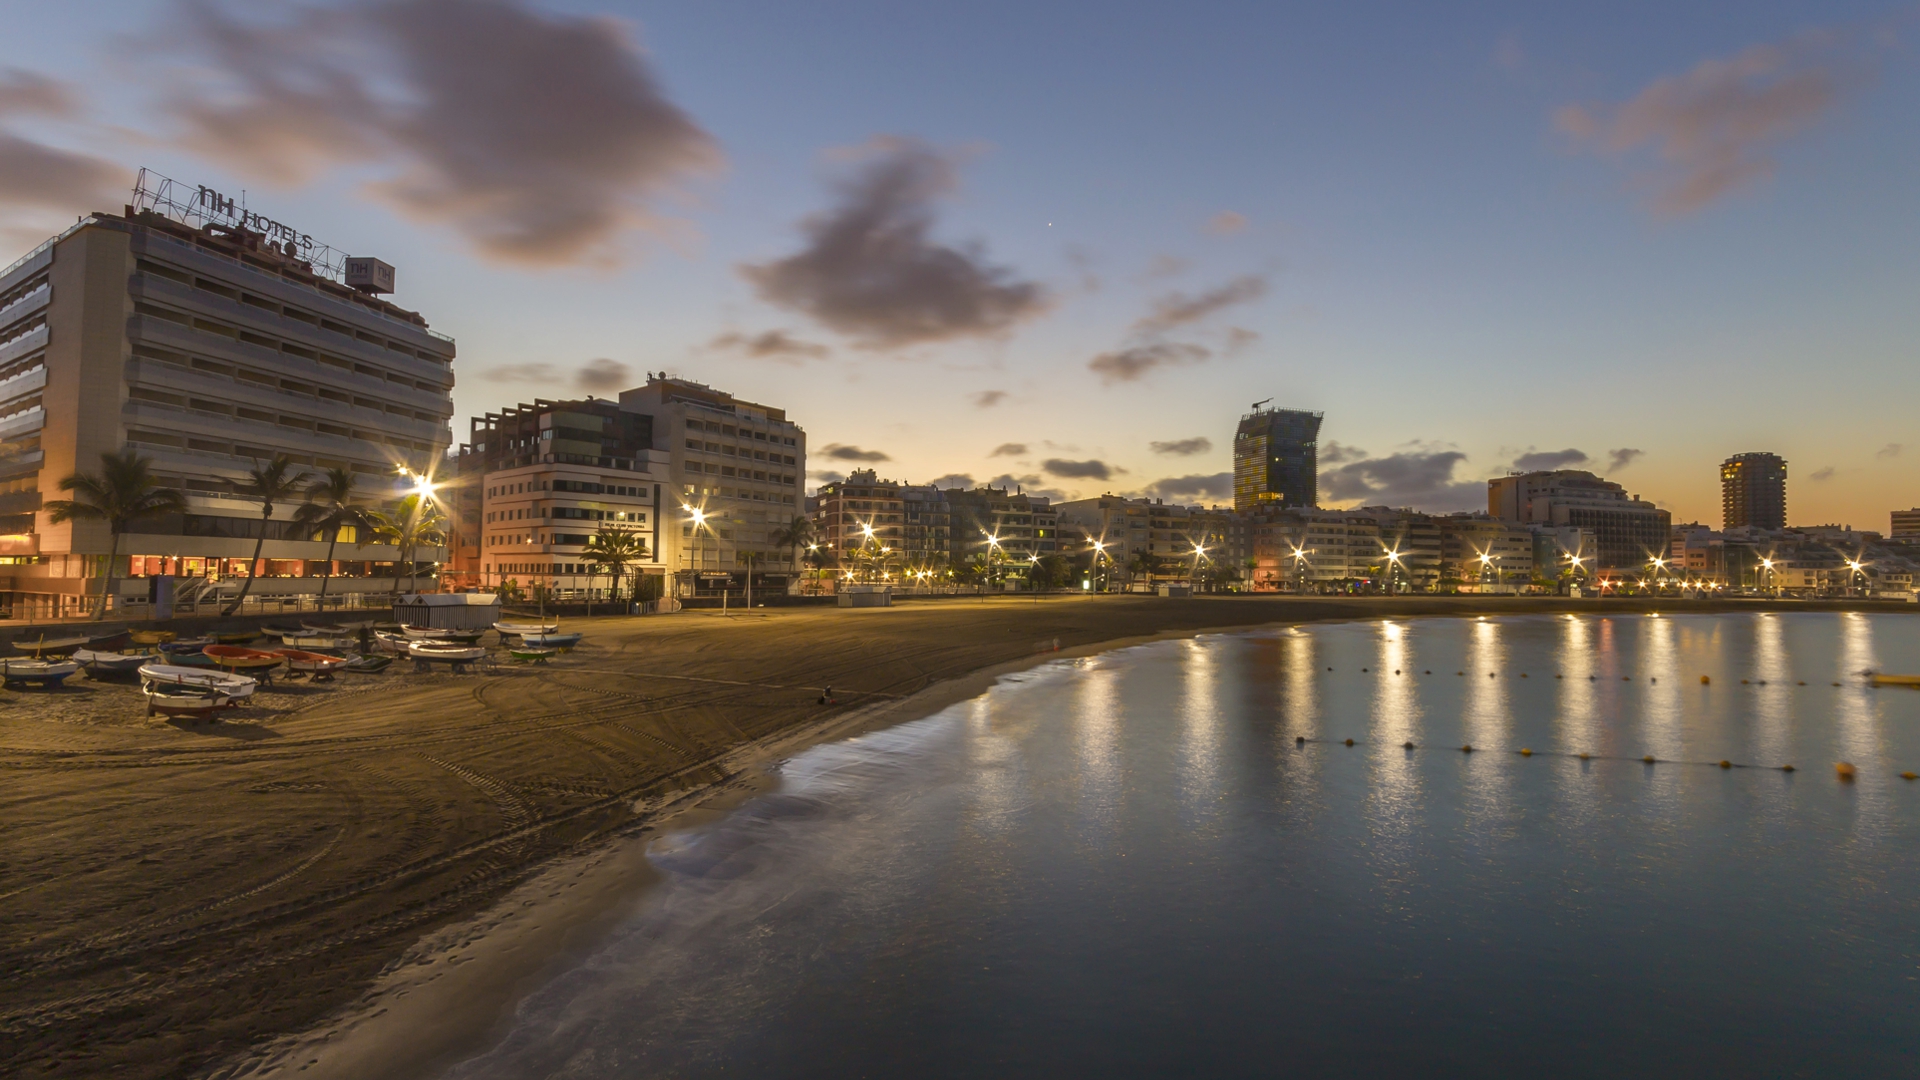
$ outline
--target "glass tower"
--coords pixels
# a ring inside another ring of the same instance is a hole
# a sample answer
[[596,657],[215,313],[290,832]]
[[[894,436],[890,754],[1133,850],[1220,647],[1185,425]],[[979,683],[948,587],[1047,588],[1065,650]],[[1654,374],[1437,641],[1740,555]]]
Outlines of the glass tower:
[[1324,414],[1290,409],[1261,409],[1241,417],[1234,444],[1234,507],[1243,512],[1264,506],[1317,507],[1317,437]]

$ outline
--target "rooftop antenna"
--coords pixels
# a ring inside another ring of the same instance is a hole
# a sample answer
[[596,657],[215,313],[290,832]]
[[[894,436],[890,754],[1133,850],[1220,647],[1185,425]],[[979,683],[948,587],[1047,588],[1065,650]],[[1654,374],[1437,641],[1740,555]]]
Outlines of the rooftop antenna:
[[1254,402],[1251,407],[1254,411],[1259,410],[1262,406],[1270,403],[1274,399],[1270,397],[1270,398]]

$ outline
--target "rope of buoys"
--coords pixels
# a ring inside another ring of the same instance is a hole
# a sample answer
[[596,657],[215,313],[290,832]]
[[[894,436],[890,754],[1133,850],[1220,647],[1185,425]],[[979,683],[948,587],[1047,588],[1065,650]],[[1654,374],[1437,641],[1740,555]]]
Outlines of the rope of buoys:
[[[1664,764],[1715,767],[1723,770],[1742,769],[1764,769],[1790,773],[1797,772],[1797,766],[1790,763],[1777,766],[1765,766],[1735,763],[1726,759],[1710,762],[1686,761],[1675,759],[1660,759],[1650,753],[1637,759],[1600,757],[1600,760],[1636,760],[1647,765]],[[1295,745],[1303,746],[1311,742],[1337,742],[1350,748],[1358,744],[1355,739],[1311,739],[1304,735],[1296,735]],[[1836,762],[1835,767],[1836,775],[1843,780],[1852,781],[1857,775],[1857,768],[1849,762]],[[1557,753],[1547,752],[1545,756],[1560,756],[1585,761],[1595,760],[1595,755],[1582,751],[1570,753]],[[1424,748],[1411,740],[1406,740],[1400,745],[1404,751],[1412,751]],[[1909,781],[1920,780],[1920,773],[1906,771],[1898,774],[1901,779]],[[1513,752],[1520,756],[1529,758],[1539,753],[1527,746]],[[1471,743],[1458,746],[1459,753],[1470,754],[1477,751]]]

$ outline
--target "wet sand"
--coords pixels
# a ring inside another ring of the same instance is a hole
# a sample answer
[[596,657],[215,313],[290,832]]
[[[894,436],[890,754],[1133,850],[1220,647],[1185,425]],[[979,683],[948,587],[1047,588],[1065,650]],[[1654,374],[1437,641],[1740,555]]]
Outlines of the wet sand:
[[[1442,598],[1360,599],[1069,597],[922,601],[863,611],[811,608],[568,621],[587,641],[551,664],[470,675],[396,673],[266,689],[218,725],[148,722],[134,688],[74,680],[71,690],[1,692],[0,970],[0,1073],[42,1076],[422,1076],[483,1044],[517,1000],[636,905],[652,875],[638,842],[677,815],[723,812],[767,783],[758,767],[821,739],[926,714],[980,692],[995,674],[1058,656],[1158,636],[1268,624],[1399,615],[1753,609],[1757,604]],[[816,703],[828,683],[841,704]]]

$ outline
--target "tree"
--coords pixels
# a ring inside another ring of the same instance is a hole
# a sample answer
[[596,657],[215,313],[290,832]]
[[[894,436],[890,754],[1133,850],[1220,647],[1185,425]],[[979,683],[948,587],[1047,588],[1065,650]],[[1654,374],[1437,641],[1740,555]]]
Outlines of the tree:
[[52,523],[98,519],[106,522],[112,541],[102,581],[97,619],[104,619],[120,545],[120,537],[132,523],[187,510],[185,496],[177,489],[159,486],[151,475],[151,460],[127,447],[118,452],[102,453],[100,474],[73,473],[59,481],[60,490],[72,492],[76,498],[48,501],[45,505]]
[[620,581],[628,565],[647,558],[647,546],[644,538],[636,529],[626,526],[603,524],[581,552],[583,558],[605,569],[612,577],[612,596],[617,602],[620,592]]
[[352,504],[357,477],[350,469],[330,468],[318,479],[313,481],[306,491],[306,502],[296,509],[292,519],[308,531],[326,534],[329,544],[320,598],[322,607],[332,574],[335,550],[342,530],[352,528],[357,542],[364,542],[364,538],[376,530],[378,516],[368,509]]
[[1057,553],[1051,553],[1040,557],[1034,565],[1030,575],[1037,587],[1058,588],[1069,582],[1073,569],[1068,560]]
[[797,570],[799,561],[798,550],[814,542],[815,533],[811,520],[804,516],[795,516],[789,524],[775,531],[769,540],[777,547],[789,548],[790,554],[790,564]]
[[249,562],[247,577],[240,592],[222,612],[222,616],[232,616],[250,592],[276,502],[283,502],[294,496],[306,479],[304,472],[295,472],[295,464],[285,454],[277,454],[263,465],[257,461],[241,488],[242,493],[260,499],[262,504],[261,524],[254,553]]
[[1162,572],[1162,561],[1158,555],[1145,549],[1136,549],[1129,558],[1129,571],[1133,577],[1143,577],[1150,585],[1154,576]]
[[[407,567],[407,583],[411,590],[416,569],[414,557],[419,547],[437,545],[443,541],[444,517],[432,503],[415,494],[401,499],[392,516],[373,514],[375,536],[398,548],[398,552]],[[396,566],[395,596],[399,594],[399,574]]]

